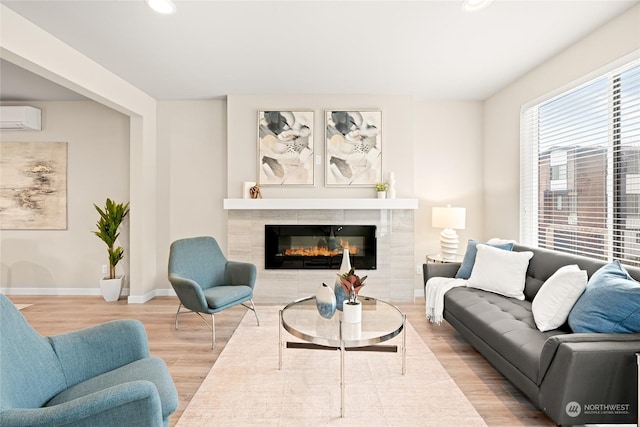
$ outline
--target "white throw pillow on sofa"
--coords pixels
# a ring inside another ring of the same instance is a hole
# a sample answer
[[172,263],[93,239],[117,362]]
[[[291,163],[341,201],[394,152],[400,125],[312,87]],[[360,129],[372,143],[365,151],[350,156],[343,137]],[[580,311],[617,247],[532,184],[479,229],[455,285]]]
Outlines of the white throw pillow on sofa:
[[585,290],[588,281],[587,272],[581,269],[576,265],[567,265],[560,268],[550,277],[543,284],[534,298],[532,304],[532,313],[537,327],[541,332],[556,329],[566,322],[568,316],[575,303]]
[[467,286],[492,292],[520,300],[524,300],[524,289],[527,269],[529,264],[529,260],[533,257],[533,252],[529,251],[518,252],[506,251],[482,244],[478,244],[475,263],[470,277],[469,277]]

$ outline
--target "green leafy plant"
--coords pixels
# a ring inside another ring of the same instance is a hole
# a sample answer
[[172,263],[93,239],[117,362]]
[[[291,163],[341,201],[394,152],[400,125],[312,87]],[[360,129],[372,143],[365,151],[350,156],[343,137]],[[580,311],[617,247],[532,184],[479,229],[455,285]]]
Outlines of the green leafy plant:
[[99,214],[99,219],[96,224],[97,230],[93,233],[102,240],[108,246],[109,270],[109,279],[115,279],[115,268],[119,261],[123,259],[124,255],[124,249],[119,246],[115,247],[116,241],[120,234],[118,230],[121,224],[129,212],[129,203],[117,203],[107,198],[103,209],[94,204],[95,208]]
[[389,185],[383,182],[379,182],[375,184],[376,191],[381,192],[387,191]]

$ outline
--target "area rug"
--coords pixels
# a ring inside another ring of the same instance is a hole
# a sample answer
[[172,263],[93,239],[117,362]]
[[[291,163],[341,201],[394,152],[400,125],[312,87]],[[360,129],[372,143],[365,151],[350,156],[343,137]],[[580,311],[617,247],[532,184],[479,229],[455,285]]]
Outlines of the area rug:
[[[411,326],[407,324],[406,374],[402,375],[402,360],[399,353],[350,352],[345,353],[345,418],[340,418],[340,355],[338,351],[305,350],[283,348],[282,370],[278,370],[278,307],[258,307],[261,326],[256,326],[254,314],[248,312],[178,421],[177,426],[324,426],[446,426],[451,425],[486,426],[484,421]],[[386,344],[401,344],[400,335]],[[292,342],[293,337],[283,331],[284,336]]]

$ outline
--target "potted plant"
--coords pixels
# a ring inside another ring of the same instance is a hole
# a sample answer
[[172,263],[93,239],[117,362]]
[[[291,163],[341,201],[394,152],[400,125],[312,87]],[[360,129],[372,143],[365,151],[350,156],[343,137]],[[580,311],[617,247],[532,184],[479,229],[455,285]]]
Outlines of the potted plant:
[[97,231],[93,233],[102,240],[107,245],[107,249],[109,262],[109,276],[100,280],[100,284],[104,299],[109,302],[116,301],[119,297],[124,276],[116,277],[116,265],[124,258],[124,249],[120,246],[116,246],[116,241],[120,234],[118,230],[123,221],[129,212],[129,203],[117,203],[107,198],[103,209],[94,204],[95,208],[99,214],[99,218],[96,224]]
[[382,199],[386,198],[386,192],[388,188],[388,184],[383,182],[379,182],[375,184],[375,186],[377,193],[378,198],[382,198]]
[[357,296],[364,285],[364,281],[366,280],[367,276],[361,278],[355,274],[355,269],[352,267],[348,272],[341,275],[339,275],[340,282],[344,291],[348,299],[343,304],[343,319],[345,323],[361,323],[361,316],[362,308],[361,303],[357,300]]

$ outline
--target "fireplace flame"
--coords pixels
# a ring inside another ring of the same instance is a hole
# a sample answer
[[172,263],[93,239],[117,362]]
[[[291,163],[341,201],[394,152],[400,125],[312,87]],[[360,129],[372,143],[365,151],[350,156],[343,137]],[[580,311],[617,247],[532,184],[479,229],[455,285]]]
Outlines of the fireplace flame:
[[350,255],[357,255],[359,252],[359,248],[356,246],[350,246],[348,241],[340,241],[341,247],[334,249],[330,249],[326,247],[322,246],[304,247],[292,247],[284,250],[284,254],[288,256],[337,256],[342,254],[344,249],[348,249]]

